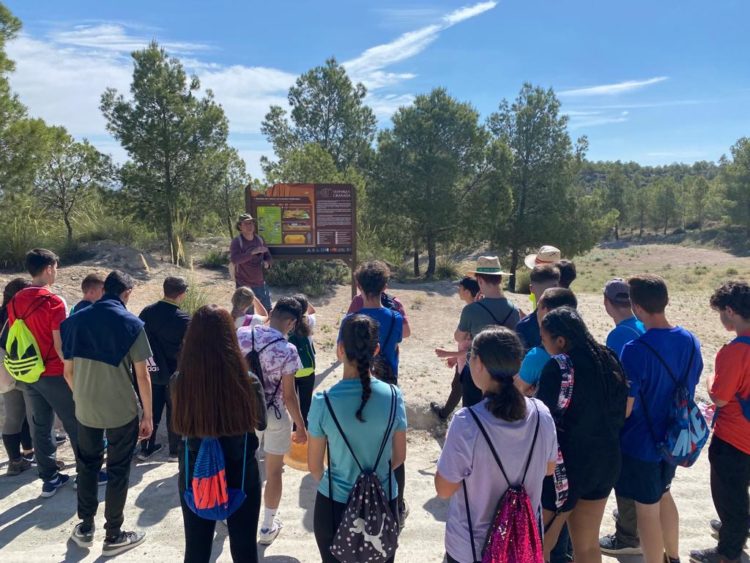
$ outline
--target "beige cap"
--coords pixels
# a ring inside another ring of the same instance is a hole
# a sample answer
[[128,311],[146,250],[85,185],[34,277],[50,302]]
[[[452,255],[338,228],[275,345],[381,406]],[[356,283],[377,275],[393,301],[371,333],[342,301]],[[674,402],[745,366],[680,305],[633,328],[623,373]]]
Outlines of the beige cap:
[[469,272],[469,274],[498,275],[496,276],[506,275],[510,275],[509,273],[502,270],[498,256],[483,256],[478,258],[476,269]]

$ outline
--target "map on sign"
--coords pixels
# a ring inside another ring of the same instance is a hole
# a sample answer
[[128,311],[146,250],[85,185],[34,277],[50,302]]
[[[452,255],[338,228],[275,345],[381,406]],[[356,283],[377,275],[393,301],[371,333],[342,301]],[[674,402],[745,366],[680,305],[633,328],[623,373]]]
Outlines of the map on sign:
[[274,256],[336,257],[341,258],[354,255],[355,239],[355,203],[354,186],[346,184],[277,184],[261,193],[252,193],[248,187],[250,211],[256,218],[258,233],[264,240]]

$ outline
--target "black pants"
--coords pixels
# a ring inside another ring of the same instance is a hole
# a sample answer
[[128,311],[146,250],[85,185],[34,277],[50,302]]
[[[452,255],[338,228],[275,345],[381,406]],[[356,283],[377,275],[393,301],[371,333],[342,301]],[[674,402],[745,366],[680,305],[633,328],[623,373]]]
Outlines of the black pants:
[[78,425],[75,415],[75,408],[72,392],[62,375],[58,376],[44,376],[34,383],[21,386],[32,412],[29,420],[34,447],[39,476],[46,482],[56,478],[58,471],[56,463],[56,445],[52,437],[55,415],[59,417],[74,449],[77,453],[77,431]]
[[12,434],[2,434],[2,441],[10,462],[20,459],[22,453],[21,448],[26,452],[33,451],[33,446],[29,426],[27,420],[24,419],[21,432]]
[[462,388],[462,403],[463,407],[469,407],[479,403],[482,399],[482,391],[474,385],[468,363],[467,363],[460,375]]
[[463,393],[461,379],[461,374],[456,368],[454,371],[454,376],[451,385],[451,392],[445,404],[439,413],[443,418],[447,418],[455,410],[462,398]]
[[[139,421],[137,417],[124,426],[106,429],[107,441],[107,473],[108,477],[105,496],[105,528],[107,538],[119,535],[124,519],[124,508],[128,490],[132,456],[138,438]],[[93,525],[98,506],[98,475],[103,463],[104,455],[104,429],[90,428],[78,422],[77,464],[78,482],[78,516],[86,524]]]
[[[257,460],[254,451],[248,451],[245,473],[245,492],[247,497],[243,503],[227,520],[232,560],[236,563],[257,563],[257,532],[261,501],[261,484]],[[184,451],[180,455],[179,491],[185,535],[185,563],[208,563],[211,558],[211,551],[216,521],[203,519],[190,510],[184,500],[185,471],[184,466]],[[241,473],[241,461],[232,459],[225,458],[228,481],[235,481],[235,476]]]
[[[336,502],[318,492],[316,498],[314,510],[314,532],[321,558],[322,563],[339,563],[337,559],[330,553],[330,548],[346,507],[345,503]],[[391,509],[394,515],[398,515],[397,508],[397,500],[395,499],[390,502]],[[386,561],[386,563],[393,563],[395,556]]]
[[172,431],[171,427],[172,409],[172,403],[169,385],[152,384],[153,433],[147,441],[142,442],[142,449],[144,450],[153,448],[156,442],[157,431],[166,405],[166,410],[169,451],[169,455],[177,455],[177,450],[180,437]]
[[295,377],[295,386],[299,399],[301,414],[307,428],[308,423],[308,414],[310,409],[312,397],[314,389],[315,379],[315,374],[311,374],[300,378]]
[[722,524],[719,533],[718,551],[725,558],[734,560],[741,556],[748,533],[748,512],[750,508],[750,500],[748,496],[748,487],[750,483],[750,456],[714,435],[709,448],[709,458],[711,469],[710,479],[712,496],[715,507]]

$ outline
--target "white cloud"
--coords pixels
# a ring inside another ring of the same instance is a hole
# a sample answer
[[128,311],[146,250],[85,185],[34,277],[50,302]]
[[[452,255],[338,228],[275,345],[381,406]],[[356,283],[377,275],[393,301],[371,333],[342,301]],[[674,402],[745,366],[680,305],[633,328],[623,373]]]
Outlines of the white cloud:
[[644,80],[634,80],[617,83],[561,91],[558,95],[562,97],[602,96],[616,95],[641,89],[648,86],[668,80],[669,77],[664,76],[660,76]]
[[378,45],[368,49],[357,57],[343,63],[353,80],[361,82],[371,89],[375,89],[411,78],[416,75],[408,73],[398,75],[392,74],[387,75],[388,80],[384,80],[382,69],[391,65],[413,57],[425,50],[428,46],[438,38],[441,32],[459,23],[493,9],[498,3],[494,1],[489,1],[476,4],[458,9],[442,17],[440,23],[431,24],[415,30],[404,33],[391,42]]
[[[135,36],[128,33],[123,25],[107,23],[92,25],[78,25],[67,31],[60,30],[53,32],[50,36],[53,42],[62,45],[125,53],[140,49],[153,38]],[[173,54],[183,54],[208,50],[209,46],[199,43],[177,42],[166,41],[160,45]]]
[[622,123],[628,121],[629,111],[624,111],[615,113],[590,109],[592,110],[571,110],[561,112],[569,117],[569,129],[574,130],[611,124]]

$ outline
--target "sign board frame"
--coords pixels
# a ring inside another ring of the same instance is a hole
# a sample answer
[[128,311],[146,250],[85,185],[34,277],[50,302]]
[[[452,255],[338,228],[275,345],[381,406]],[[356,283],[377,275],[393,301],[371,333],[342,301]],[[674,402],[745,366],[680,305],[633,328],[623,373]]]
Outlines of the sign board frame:
[[[256,218],[256,231],[258,227],[258,207],[279,207],[283,211],[278,215],[282,218],[285,205],[282,201],[275,202],[269,201],[263,202],[264,198],[283,200],[285,196],[271,195],[266,195],[275,188],[288,187],[293,188],[312,188],[315,194],[320,190],[328,188],[349,190],[351,197],[351,252],[322,252],[317,250],[313,254],[304,250],[312,246],[299,247],[299,252],[293,252],[294,248],[283,244],[271,244],[264,238],[265,242],[274,260],[325,260],[338,259],[344,261],[349,267],[351,271],[352,297],[356,295],[357,290],[354,275],[357,262],[357,194],[355,186],[348,184],[283,183],[274,185],[261,192],[254,192],[251,185],[247,186],[245,192],[245,205],[246,211]],[[317,237],[317,225],[311,233],[313,237]],[[322,245],[315,244],[314,248]],[[261,206],[261,202],[268,205]],[[310,218],[313,223],[315,218]],[[278,251],[283,248],[283,253]],[[294,199],[291,195],[289,199]],[[317,208],[315,212],[317,217]]]

